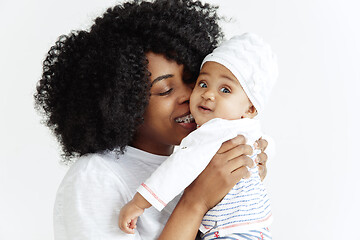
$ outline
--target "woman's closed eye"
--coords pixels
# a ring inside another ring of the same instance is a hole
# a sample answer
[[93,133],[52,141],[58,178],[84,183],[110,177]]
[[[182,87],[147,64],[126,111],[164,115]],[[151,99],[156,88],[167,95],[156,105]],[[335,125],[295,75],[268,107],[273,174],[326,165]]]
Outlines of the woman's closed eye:
[[162,96],[167,95],[169,95],[173,90],[173,88],[170,88],[169,90],[159,93],[158,95]]

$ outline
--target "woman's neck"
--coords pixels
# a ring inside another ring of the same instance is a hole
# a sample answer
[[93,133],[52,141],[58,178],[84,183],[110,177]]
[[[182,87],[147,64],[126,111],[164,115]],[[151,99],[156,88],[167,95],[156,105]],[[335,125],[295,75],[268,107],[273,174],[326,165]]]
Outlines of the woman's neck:
[[173,153],[174,147],[173,145],[166,145],[153,142],[147,142],[135,141],[129,144],[129,145],[133,147],[147,152],[153,154],[164,156],[169,156]]

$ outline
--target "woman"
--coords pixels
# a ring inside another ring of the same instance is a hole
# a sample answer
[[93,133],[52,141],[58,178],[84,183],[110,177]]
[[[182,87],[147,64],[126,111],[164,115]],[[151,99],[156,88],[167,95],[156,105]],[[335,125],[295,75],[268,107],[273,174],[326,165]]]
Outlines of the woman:
[[[184,121],[189,114],[189,97],[202,60],[206,54],[213,50],[222,36],[217,23],[216,8],[187,0],[157,1],[152,3],[146,2],[125,3],[108,10],[102,17],[97,18],[89,31],[80,31],[61,37],[50,50],[44,62],[44,71],[35,95],[36,105],[46,116],[47,124],[54,132],[62,146],[65,159],[69,161],[76,157],[80,157],[70,168],[58,190],[54,212],[55,239],[157,239],[194,239],[203,215],[225,195],[238,180],[249,175],[246,167],[253,163],[245,156],[251,152],[250,146],[244,144],[244,138],[240,136],[224,144],[201,175],[186,189],[181,199],[177,198],[160,213],[153,209],[147,210],[138,222],[138,229],[134,235],[125,235],[117,226],[117,217],[120,209],[134,194],[138,185],[150,175],[173,150],[178,143],[197,126],[193,123]],[[266,156],[263,152],[260,156],[265,170]],[[266,141],[260,140],[259,145],[263,150],[266,146]]]

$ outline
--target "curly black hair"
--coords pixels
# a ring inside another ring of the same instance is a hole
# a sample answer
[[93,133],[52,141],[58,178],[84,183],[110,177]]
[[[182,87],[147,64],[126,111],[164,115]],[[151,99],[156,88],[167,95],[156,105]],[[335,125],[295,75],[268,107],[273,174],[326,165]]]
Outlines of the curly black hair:
[[131,141],[138,127],[143,122],[143,115],[148,103],[150,92],[150,74],[147,69],[148,62],[145,55],[148,52],[159,53],[185,66],[186,70],[196,79],[202,59],[217,46],[223,35],[218,24],[217,8],[197,1],[183,0],[156,0],[151,2],[143,1],[136,1],[124,3],[108,9],[102,16],[95,19],[95,23],[88,31],[80,30],[61,36],[55,44],[49,51],[43,63],[43,75],[37,86],[37,91],[34,95],[36,109],[44,116],[45,124],[51,128],[63,148],[63,157],[68,160],[85,154],[108,150],[119,149],[121,153]]

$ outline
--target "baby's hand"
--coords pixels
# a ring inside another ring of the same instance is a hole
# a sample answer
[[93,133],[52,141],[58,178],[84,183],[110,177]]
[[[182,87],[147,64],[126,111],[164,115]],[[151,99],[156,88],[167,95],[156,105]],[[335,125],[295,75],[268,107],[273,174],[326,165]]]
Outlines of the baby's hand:
[[131,201],[128,203],[120,210],[119,219],[118,225],[122,231],[128,234],[135,234],[136,225],[138,217],[145,211],[141,208],[137,206],[134,202],[135,201]]

